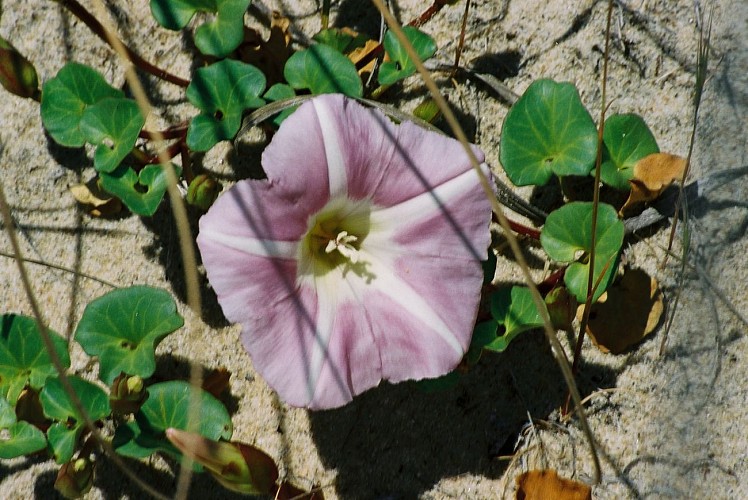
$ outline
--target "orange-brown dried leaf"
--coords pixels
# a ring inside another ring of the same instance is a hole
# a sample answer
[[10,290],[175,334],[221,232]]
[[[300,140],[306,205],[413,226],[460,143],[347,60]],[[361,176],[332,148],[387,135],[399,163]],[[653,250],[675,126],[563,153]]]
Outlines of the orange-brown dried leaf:
[[[349,59],[356,65],[363,59],[369,56],[374,50],[380,50],[381,44],[375,40],[367,40],[364,46],[356,48],[348,54]],[[374,70],[376,62],[376,57],[373,57],[370,62],[361,68],[358,69],[358,73],[363,77],[367,78],[370,73]],[[388,59],[386,55],[384,60]]]
[[204,390],[217,398],[229,387],[229,382],[231,374],[229,370],[224,367],[220,367],[217,369],[212,371],[204,378],[202,386],[203,390]]
[[85,184],[78,184],[70,186],[69,189],[74,198],[81,204],[92,217],[109,217],[119,214],[122,210],[122,204],[120,199],[112,196],[101,189],[98,184],[98,179],[94,178]]
[[516,500],[591,500],[591,488],[585,484],[560,477],[555,470],[548,469],[546,470],[533,470],[522,474],[516,478]]
[[666,153],[654,153],[643,158],[635,164],[630,182],[632,188],[628,199],[621,210],[622,212],[639,203],[654,200],[669,186],[675,181],[681,180],[686,167],[686,158]]
[[[591,307],[587,331],[592,341],[603,353],[619,354],[641,341],[655,330],[661,318],[664,309],[662,293],[658,286],[657,281],[641,269],[628,269],[623,276],[607,290],[607,297],[604,302],[598,302]],[[578,311],[578,317],[582,312],[582,306]]]
[[261,70],[266,77],[268,89],[274,84],[284,81],[283,70],[287,60],[293,53],[291,46],[292,37],[289,30],[290,26],[290,20],[274,10],[271,20],[270,34],[267,40],[263,40],[262,36],[256,30],[245,28],[245,35],[244,40],[237,50],[242,61],[255,66]]

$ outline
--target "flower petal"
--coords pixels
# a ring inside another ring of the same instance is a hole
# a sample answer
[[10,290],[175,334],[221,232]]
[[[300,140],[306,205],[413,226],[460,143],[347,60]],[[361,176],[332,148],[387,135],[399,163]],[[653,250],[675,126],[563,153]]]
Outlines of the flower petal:
[[[373,209],[370,220],[372,229],[364,244],[369,249],[379,248],[388,251],[394,251],[393,241],[400,242],[402,251],[412,255],[444,257],[448,256],[471,258],[475,260],[485,260],[489,237],[487,229],[490,205],[479,184],[479,178],[473,170],[468,170],[461,174],[428,191],[393,206]],[[483,163],[482,168],[484,175],[491,176],[487,166]],[[439,238],[429,238],[428,234],[440,234]],[[414,248],[415,244],[426,244],[421,248]]]
[[341,293],[323,294],[313,287],[301,286],[294,295],[260,311],[247,311],[243,322],[243,343],[252,356],[254,367],[279,394],[284,401],[295,406],[319,409],[339,407],[351,401],[353,396],[377,385],[381,378],[381,369],[376,347],[371,337],[362,326],[369,323],[364,310],[353,298],[341,277],[336,283],[342,286]]
[[[324,95],[304,104],[286,120],[262,156],[268,181],[243,181],[221,198],[201,220],[198,243],[210,281],[229,320],[243,323],[242,340],[257,370],[288,404],[316,409],[337,407],[385,379],[392,381],[440,376],[455,367],[468,348],[479,300],[482,272],[479,260],[485,258],[489,237],[490,207],[460,143],[408,123],[396,126],[378,111],[369,110],[339,95]],[[368,210],[336,212],[344,229],[335,229],[343,244],[358,241],[357,262],[345,260],[333,267],[310,273],[313,256],[298,250],[313,218],[336,203],[349,208],[364,202]],[[346,220],[366,212],[367,221]],[[361,240],[346,240],[349,232]],[[367,228],[364,233],[354,231],[358,226]]]

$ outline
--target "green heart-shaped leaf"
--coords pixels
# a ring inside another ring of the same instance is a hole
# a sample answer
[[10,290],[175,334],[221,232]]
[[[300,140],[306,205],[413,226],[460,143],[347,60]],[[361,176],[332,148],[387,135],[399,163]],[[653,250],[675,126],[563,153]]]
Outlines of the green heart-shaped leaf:
[[244,29],[244,14],[251,0],[151,0],[150,5],[153,16],[160,25],[171,30],[179,30],[185,27],[196,12],[201,11],[215,14],[215,19],[200,26],[195,32],[195,45],[204,54],[219,57],[225,57],[239,45],[243,39]]
[[[409,57],[400,41],[392,31],[387,31],[384,40],[384,48],[390,59],[382,63],[378,75],[378,80],[381,85],[388,85],[412,75],[416,72],[416,67],[413,61]],[[436,53],[437,46],[433,38],[417,29],[413,27],[405,26],[403,30],[407,38],[413,46],[417,54],[422,61],[429,59]]]
[[45,83],[42,90],[41,115],[43,125],[56,142],[66,147],[81,147],[87,141],[79,126],[87,107],[107,97],[124,97],[123,92],[110,86],[99,73],[87,66],[76,63],[68,63],[60,70],[56,76]]
[[[278,83],[269,88],[263,97],[270,102],[274,102],[295,97],[295,92],[293,88],[286,84]],[[294,106],[282,111],[272,119],[272,123],[277,127],[298,108]]]
[[155,348],[165,336],[184,325],[183,318],[178,314],[175,302],[169,293],[164,290],[147,286],[134,286],[127,288],[114,290],[90,302],[86,307],[75,333],[75,338],[89,355],[98,356],[100,365],[99,378],[109,386],[121,372],[145,378],[151,377],[155,370]]
[[87,141],[98,146],[95,151],[94,165],[98,172],[112,172],[129,153],[132,149],[145,122],[135,100],[123,98],[105,98],[86,108],[80,122],[80,129]]
[[544,185],[554,173],[559,176],[574,175],[586,175],[593,169],[597,150],[597,132],[594,122],[582,103],[575,87],[570,83],[558,83],[546,79],[533,82],[522,96],[511,108],[504,121],[501,137],[500,161],[508,176],[515,185]]
[[606,184],[619,190],[626,191],[630,189],[629,181],[632,177],[634,165],[641,159],[650,154],[658,153],[659,149],[656,140],[644,121],[640,116],[633,114],[617,114],[609,117],[605,122],[603,137],[605,148],[603,152],[603,162],[601,166],[601,180]]
[[[136,458],[146,457],[157,451],[162,451],[178,458],[182,455],[165,437],[165,430],[169,427],[188,431],[189,417],[193,416],[192,424],[198,427],[189,430],[212,440],[230,439],[233,429],[229,414],[223,404],[204,390],[193,388],[189,383],[182,381],[170,381],[152,385],[148,388],[149,396],[135,417],[134,421],[125,426],[118,427],[112,444],[119,454]],[[191,397],[194,402],[191,406]]]
[[509,343],[521,333],[534,328],[543,327],[543,322],[533,300],[531,292],[528,288],[519,286],[500,288],[491,296],[491,313],[495,320],[504,327],[504,334],[487,343],[483,348],[494,351],[501,352],[508,348]]
[[321,31],[313,36],[313,40],[331,47],[340,53],[347,54],[357,48],[364,47],[368,39],[365,35],[359,34],[353,35],[338,28],[330,28]]
[[477,364],[481,356],[483,348],[497,338],[497,333],[499,324],[494,320],[490,320],[479,323],[475,326],[468,351],[466,354],[465,358],[469,366],[473,366]]
[[[110,173],[101,172],[100,176],[102,187],[108,192],[117,197],[135,214],[146,216],[150,216],[155,213],[168,187],[167,176],[160,165],[146,165],[138,175],[131,167],[123,164]],[[177,176],[180,176],[181,169],[173,164]]]
[[47,441],[45,435],[38,428],[26,421],[17,421],[13,406],[4,398],[0,398],[0,429],[6,431],[0,437],[0,459],[10,459],[36,452],[47,447]]
[[[589,257],[592,241],[591,223],[592,219],[592,202],[572,202],[560,208],[549,215],[541,232],[541,243],[544,249],[552,259],[562,262],[571,262],[564,275],[564,280],[569,290],[579,302],[585,302],[588,290]],[[618,255],[622,245],[625,230],[623,222],[619,220],[615,208],[606,204],[599,204],[595,242],[595,260],[593,284],[601,280],[594,293],[593,302],[605,291],[615,275]],[[581,261],[577,261],[581,254]]]
[[203,112],[191,120],[187,136],[187,143],[191,149],[198,151],[207,151],[220,141],[232,139],[239,130],[244,110],[258,108],[266,103],[259,97],[264,90],[266,83],[265,76],[254,66],[233,60],[225,60],[207,67],[198,69],[186,91],[187,99]]
[[[0,317],[0,395],[14,404],[26,384],[37,390],[43,387],[47,378],[56,374],[55,368],[47,351],[36,322],[33,318],[12,314],[6,314]],[[49,329],[50,336],[56,353],[65,368],[70,367],[70,361],[66,339]]]
[[[66,462],[72,458],[78,441],[85,427],[85,421],[73,404],[58,378],[50,378],[40,394],[40,399],[44,413],[49,418],[55,421],[47,432],[47,438],[55,459],[58,464]],[[111,412],[107,395],[104,390],[92,383],[75,376],[69,376],[68,379],[73,390],[78,397],[89,418],[94,421],[107,417]]]
[[284,68],[284,76],[289,84],[295,89],[309,89],[313,94],[340,93],[354,97],[361,97],[363,92],[363,86],[355,66],[352,61],[332,47],[322,44],[315,44],[307,49],[295,53],[288,59]]

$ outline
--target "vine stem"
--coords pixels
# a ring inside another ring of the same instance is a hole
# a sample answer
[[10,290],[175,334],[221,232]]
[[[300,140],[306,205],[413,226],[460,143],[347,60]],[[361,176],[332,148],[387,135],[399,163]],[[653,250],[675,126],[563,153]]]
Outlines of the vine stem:
[[589,270],[587,284],[587,294],[574,355],[572,371],[576,375],[589,316],[595,289],[594,284],[595,278],[594,269],[596,253],[596,234],[600,193],[601,171],[604,126],[607,108],[606,101],[610,33],[613,5],[613,1],[609,0],[607,13],[606,30],[601,88],[601,110],[598,128],[597,149],[595,168],[595,178],[593,192],[591,231],[591,243],[589,255]]
[[[102,24],[76,0],[52,0],[67,9],[80,20],[96,35],[106,43],[115,48],[108,35],[106,30]],[[190,82],[150,63],[140,56],[118,39],[119,44],[127,55],[127,58],[136,66],[143,71],[163,80],[182,87],[187,87]]]

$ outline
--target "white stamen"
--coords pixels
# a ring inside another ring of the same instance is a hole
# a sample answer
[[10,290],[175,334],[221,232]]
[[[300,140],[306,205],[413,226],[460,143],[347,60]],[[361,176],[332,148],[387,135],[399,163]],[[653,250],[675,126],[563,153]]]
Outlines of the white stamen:
[[329,254],[336,250],[343,256],[348,259],[354,264],[358,263],[359,259],[358,250],[351,244],[358,240],[356,236],[347,234],[347,231],[342,231],[336,236],[335,240],[330,240],[325,248],[325,252]]

